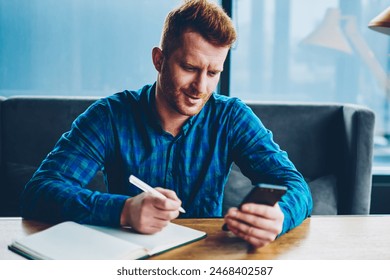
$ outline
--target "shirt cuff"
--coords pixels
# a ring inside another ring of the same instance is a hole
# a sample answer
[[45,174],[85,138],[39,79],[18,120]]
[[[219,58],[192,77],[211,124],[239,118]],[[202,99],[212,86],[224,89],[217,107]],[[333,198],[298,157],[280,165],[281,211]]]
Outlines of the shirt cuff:
[[284,215],[283,226],[281,233],[277,236],[281,236],[282,235],[291,229],[292,225],[292,220],[291,213],[288,207],[288,206],[283,203],[279,203],[280,208]]
[[130,196],[123,195],[104,193],[100,193],[97,198],[94,206],[93,211],[91,218],[91,224],[109,226],[117,227],[120,226],[120,218],[123,207],[125,202]]

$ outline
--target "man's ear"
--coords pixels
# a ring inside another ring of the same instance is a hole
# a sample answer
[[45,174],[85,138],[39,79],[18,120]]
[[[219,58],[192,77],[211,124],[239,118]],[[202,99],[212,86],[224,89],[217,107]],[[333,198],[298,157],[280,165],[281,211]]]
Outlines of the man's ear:
[[153,63],[155,67],[155,68],[159,73],[161,70],[163,61],[164,57],[164,56],[161,49],[157,47],[154,47],[152,51],[152,57]]

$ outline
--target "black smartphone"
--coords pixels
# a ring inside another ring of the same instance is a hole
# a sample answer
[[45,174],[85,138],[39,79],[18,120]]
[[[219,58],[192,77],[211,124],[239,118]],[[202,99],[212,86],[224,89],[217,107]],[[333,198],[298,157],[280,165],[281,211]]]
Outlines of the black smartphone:
[[287,187],[278,185],[264,184],[256,184],[252,189],[245,197],[238,207],[239,209],[243,204],[248,203],[252,203],[263,204],[271,206],[275,205],[276,202],[279,201],[282,196],[286,193],[287,189]]
[[[238,207],[240,209],[243,204],[248,203],[252,203],[263,204],[271,206],[275,205],[286,192],[288,187],[278,185],[266,184],[260,184],[256,184],[251,190],[244,198]],[[222,228],[226,232],[228,229],[225,223]]]

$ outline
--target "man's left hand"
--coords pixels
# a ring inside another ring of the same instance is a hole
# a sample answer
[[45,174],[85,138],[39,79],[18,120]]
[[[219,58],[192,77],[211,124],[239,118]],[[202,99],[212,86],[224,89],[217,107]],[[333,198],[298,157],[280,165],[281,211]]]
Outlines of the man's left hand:
[[272,242],[282,230],[284,215],[277,202],[274,206],[263,205],[251,203],[243,204],[240,210],[236,208],[230,208],[225,217],[225,221],[230,231],[239,237],[245,240],[255,247],[257,248],[262,247]]

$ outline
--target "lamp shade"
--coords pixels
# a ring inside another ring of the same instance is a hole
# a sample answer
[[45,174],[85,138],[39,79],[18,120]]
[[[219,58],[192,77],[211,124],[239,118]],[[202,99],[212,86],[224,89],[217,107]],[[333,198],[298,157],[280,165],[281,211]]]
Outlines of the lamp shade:
[[311,33],[307,37],[303,39],[302,44],[315,45],[336,50],[349,54],[354,53],[340,26],[340,22],[341,18],[340,11],[336,8],[329,8],[326,13],[324,18],[318,27]]
[[389,7],[373,19],[370,22],[368,26],[371,29],[375,31],[389,35],[390,35],[390,7]]

